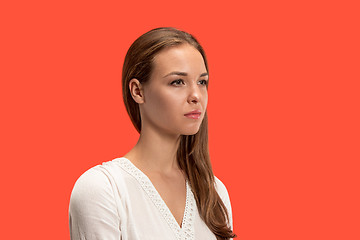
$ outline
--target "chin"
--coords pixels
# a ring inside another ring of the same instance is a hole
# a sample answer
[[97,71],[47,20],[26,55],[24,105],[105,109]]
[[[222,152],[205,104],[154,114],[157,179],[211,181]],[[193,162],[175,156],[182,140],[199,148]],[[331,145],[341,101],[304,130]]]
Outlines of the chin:
[[181,135],[195,135],[197,132],[198,134],[198,132],[200,128],[200,126],[195,128],[191,128],[183,129],[185,130],[181,131]]

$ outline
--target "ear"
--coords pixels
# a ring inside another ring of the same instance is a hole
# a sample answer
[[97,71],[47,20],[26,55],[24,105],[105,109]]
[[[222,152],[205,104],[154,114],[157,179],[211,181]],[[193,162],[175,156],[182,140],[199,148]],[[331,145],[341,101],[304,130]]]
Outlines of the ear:
[[134,78],[132,79],[131,79],[129,83],[129,87],[130,93],[132,97],[136,103],[140,104],[144,102],[144,97],[142,84],[136,79]]

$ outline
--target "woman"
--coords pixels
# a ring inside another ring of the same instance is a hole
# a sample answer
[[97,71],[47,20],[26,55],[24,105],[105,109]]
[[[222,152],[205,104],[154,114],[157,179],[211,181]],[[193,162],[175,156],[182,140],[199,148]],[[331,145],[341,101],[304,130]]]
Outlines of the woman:
[[155,239],[159,240],[176,239],[195,239],[204,240],[233,238],[231,207],[228,193],[224,185],[213,174],[209,157],[206,106],[207,108],[208,67],[204,51],[195,38],[188,33],[172,28],[156,28],[142,35],[130,46],[125,58],[122,78],[124,102],[128,113],[135,127],[140,134],[137,144],[124,156],[94,167],[85,172],[77,181],[72,192],[69,210],[71,239],[109,239],[140,240]]

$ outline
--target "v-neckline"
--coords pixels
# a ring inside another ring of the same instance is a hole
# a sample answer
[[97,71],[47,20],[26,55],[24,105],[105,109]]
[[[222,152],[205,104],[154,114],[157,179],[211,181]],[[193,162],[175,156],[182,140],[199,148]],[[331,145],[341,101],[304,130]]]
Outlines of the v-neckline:
[[116,158],[119,162],[121,167],[127,172],[137,179],[143,189],[147,194],[175,234],[178,239],[194,239],[194,213],[196,205],[194,197],[191,188],[187,179],[186,180],[186,200],[184,214],[183,214],[181,226],[179,225],[174,216],[157,190],[153,184],[148,176],[134,165],[130,160],[124,157]]

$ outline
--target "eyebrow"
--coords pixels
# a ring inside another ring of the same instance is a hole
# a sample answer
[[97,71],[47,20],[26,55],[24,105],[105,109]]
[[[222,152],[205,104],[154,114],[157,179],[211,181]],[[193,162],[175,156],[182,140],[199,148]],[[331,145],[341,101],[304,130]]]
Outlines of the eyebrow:
[[[173,71],[175,72],[171,72],[163,77],[164,78],[171,75],[186,76],[187,76],[189,75],[185,72]],[[199,76],[201,77],[208,76],[208,73],[203,73]]]

